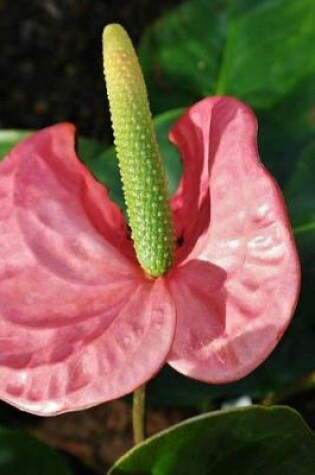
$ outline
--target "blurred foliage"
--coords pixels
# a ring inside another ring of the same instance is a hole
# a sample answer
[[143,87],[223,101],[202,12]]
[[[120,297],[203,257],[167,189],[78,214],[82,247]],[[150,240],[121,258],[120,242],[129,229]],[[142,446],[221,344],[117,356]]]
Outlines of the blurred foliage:
[[0,130],[0,159],[2,159],[11,149],[12,148],[29,135],[30,135],[31,132],[18,130]]
[[0,427],[0,473],[4,475],[34,475],[38,474],[49,475],[71,475],[70,469],[61,455],[48,446],[22,431]]

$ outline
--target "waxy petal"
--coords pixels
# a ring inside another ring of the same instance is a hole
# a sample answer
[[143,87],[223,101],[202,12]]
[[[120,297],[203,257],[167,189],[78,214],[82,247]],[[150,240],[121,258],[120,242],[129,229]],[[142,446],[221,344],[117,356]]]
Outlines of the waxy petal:
[[179,242],[184,241],[186,245],[177,249],[176,263],[183,259],[183,251],[186,255],[195,243],[196,238],[201,235],[209,223],[209,173],[208,169],[209,145],[209,132],[211,120],[211,111],[205,107],[193,107],[189,109],[189,119],[187,120],[187,113],[172,128],[170,134],[170,139],[179,149],[183,163],[184,172],[177,191],[171,200],[171,206],[173,213],[177,237]]
[[[288,324],[295,308],[299,288],[300,274],[296,250],[291,234],[284,202],[278,186],[259,161],[256,143],[256,120],[249,108],[232,98],[217,97],[205,99],[191,108],[179,121],[172,131],[172,139],[180,148],[184,162],[184,175],[182,186],[173,202],[183,235],[183,244],[177,255],[178,267],[168,277],[177,312],[177,328],[169,362],[176,370],[196,379],[216,383],[230,382],[243,377],[264,361],[277,344]],[[197,168],[192,173],[194,160]]]
[[175,309],[162,280],[152,282],[146,279],[135,260],[133,249],[127,239],[124,220],[118,208],[108,197],[106,189],[99,184],[77,158],[74,151],[74,128],[68,124],[61,124],[41,131],[17,146],[0,166],[0,377],[1,381],[0,398],[20,408],[43,416],[85,408],[129,393],[152,377],[163,364],[171,346],[175,325]]

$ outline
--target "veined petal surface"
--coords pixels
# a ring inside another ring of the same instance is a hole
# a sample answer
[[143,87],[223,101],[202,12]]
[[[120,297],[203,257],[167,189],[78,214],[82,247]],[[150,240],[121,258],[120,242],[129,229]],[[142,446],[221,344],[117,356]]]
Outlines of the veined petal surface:
[[299,289],[300,273],[296,250],[291,233],[284,202],[278,186],[259,161],[256,142],[257,123],[250,109],[235,99],[224,97],[206,98],[189,109],[172,130],[171,139],[181,149],[184,165],[184,174],[180,188],[172,203],[178,222],[177,228],[183,243],[177,254],[177,267],[167,276],[177,311],[177,328],[169,362],[179,372],[199,380],[216,383],[233,381],[246,375],[264,361],[279,341],[293,314]]
[[18,145],[0,165],[0,377],[1,381],[0,398],[20,408],[41,415],[50,415],[72,410],[82,409],[129,393],[152,377],[163,364],[171,346],[175,325],[174,306],[162,280],[150,281],[144,276],[135,259],[131,243],[127,238],[125,222],[117,206],[110,201],[106,189],[98,183],[76,157],[74,149],[74,127],[68,124],[61,124],[43,130]]

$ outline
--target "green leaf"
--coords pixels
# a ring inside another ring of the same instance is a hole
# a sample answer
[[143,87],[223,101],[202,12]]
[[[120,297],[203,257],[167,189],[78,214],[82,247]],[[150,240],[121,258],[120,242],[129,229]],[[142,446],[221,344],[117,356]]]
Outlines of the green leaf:
[[315,95],[315,57],[312,50],[315,40],[315,12],[313,0],[262,0],[254,2],[247,0],[193,0],[179,6],[147,30],[140,45],[141,60],[144,67],[151,103],[155,113],[174,107],[187,106],[208,95],[223,94],[237,97],[253,107],[259,119],[259,146],[262,159],[279,183],[284,186],[295,166],[297,158],[314,135],[315,129],[314,99]]
[[[302,346],[309,341],[312,336],[313,346],[315,339],[314,301],[314,292],[315,270],[314,264],[315,260],[315,195],[314,191],[315,175],[315,140],[306,150],[305,150],[297,164],[295,172],[292,175],[285,189],[285,194],[289,208],[293,228],[297,243],[302,265],[303,275],[303,283],[302,290],[297,317],[303,317],[299,320],[307,323],[307,327],[308,333],[305,337],[305,341]],[[314,356],[310,356],[314,366]]]
[[115,152],[114,147],[108,148],[98,155],[91,157],[79,153],[81,159],[88,167],[98,179],[99,181],[107,187],[112,200],[116,202],[123,211],[125,207],[123,194],[119,171],[118,163]]
[[147,30],[140,45],[140,61],[143,67],[146,81],[149,91],[151,105],[156,113],[173,108],[185,106],[208,94],[214,93],[216,86],[216,81],[222,54],[222,50],[225,40],[228,22],[228,14],[225,7],[227,2],[199,0],[185,3],[176,9]]
[[315,70],[314,74],[306,77],[300,82],[280,101],[268,110],[258,110],[259,128],[259,145],[261,156],[265,164],[272,173],[277,179],[281,186],[285,187],[288,181],[296,171],[296,167],[302,156],[314,140],[315,132],[315,110],[314,106],[315,90]]
[[302,475],[310,475],[314,473],[315,461],[315,436],[305,424],[299,414],[289,408],[281,407],[268,408],[256,407],[251,407],[245,409],[211,413],[188,420],[147,440],[130,451],[117,462],[116,462],[107,475],[120,475],[124,474],[137,475],[172,475],[176,474],[187,475],[195,474],[204,475],[281,475],[297,474]]
[[315,57],[313,53],[313,47],[315,40],[315,12],[313,0],[263,0],[256,2],[236,0],[194,0],[181,5],[147,30],[140,46],[141,59],[152,95],[151,99],[155,111],[165,110],[165,104],[167,108],[186,105],[203,96],[215,94],[235,95],[255,107],[268,108],[291,90],[302,79],[315,72]]
[[298,236],[305,233],[313,233],[315,238],[315,196],[314,189],[315,167],[315,142],[313,142],[304,152],[298,162],[295,170],[285,188],[285,194],[290,212],[291,220],[295,235]]
[[45,444],[37,440],[26,433],[18,430],[14,430],[0,427],[0,473],[4,475],[34,475],[38,474],[49,475],[70,475],[71,472],[62,456],[57,452]]
[[238,11],[231,20],[228,29],[221,66],[218,78],[216,92],[220,94],[227,94],[236,95],[253,106],[261,108],[268,108],[294,87],[298,81],[315,71],[315,58],[313,52],[313,47],[315,39],[315,12],[313,0],[268,0],[257,2],[256,7],[251,10]]
[[95,160],[96,163],[96,158],[104,151],[105,145],[99,141],[89,138],[79,136],[77,142],[77,149],[80,159],[88,164],[90,160],[93,164]]
[[170,194],[173,194],[177,189],[182,172],[182,167],[180,154],[176,147],[171,144],[168,137],[171,129],[177,120],[183,113],[183,109],[175,109],[160,115],[155,118],[154,122],[159,144],[166,173],[168,182]]

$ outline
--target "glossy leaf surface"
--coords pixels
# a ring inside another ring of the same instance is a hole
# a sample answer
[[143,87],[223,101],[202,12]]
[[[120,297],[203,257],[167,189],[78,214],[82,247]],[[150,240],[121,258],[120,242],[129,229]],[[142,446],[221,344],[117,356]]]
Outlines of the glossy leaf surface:
[[141,59],[151,88],[151,99],[157,111],[165,110],[165,106],[184,106],[201,97],[216,94],[234,95],[255,107],[268,108],[295,87],[298,82],[315,72],[315,61],[312,53],[315,36],[315,15],[312,0],[265,0],[258,2],[238,0],[234,2],[214,0],[187,1],[148,29],[140,48]]
[[244,0],[228,1],[212,0],[187,1],[147,29],[140,46],[140,53],[149,86],[150,97],[156,114],[174,107],[189,106],[198,99],[213,94],[231,95],[241,99],[254,108],[259,120],[259,131],[258,140],[263,161],[282,187],[293,171],[298,158],[313,138],[315,130],[314,109],[315,83],[315,63],[313,51],[315,40],[315,11],[312,0],[263,0],[257,3]]
[[175,474],[188,475],[194,474],[203,475],[268,475],[286,475],[295,473],[301,475],[312,475],[315,465],[315,437],[304,423],[300,416],[292,410],[282,407],[276,407],[269,409],[258,407],[253,407],[246,409],[211,413],[188,420],[147,440],[132,450],[124,456],[113,466],[107,475],[171,475]]

